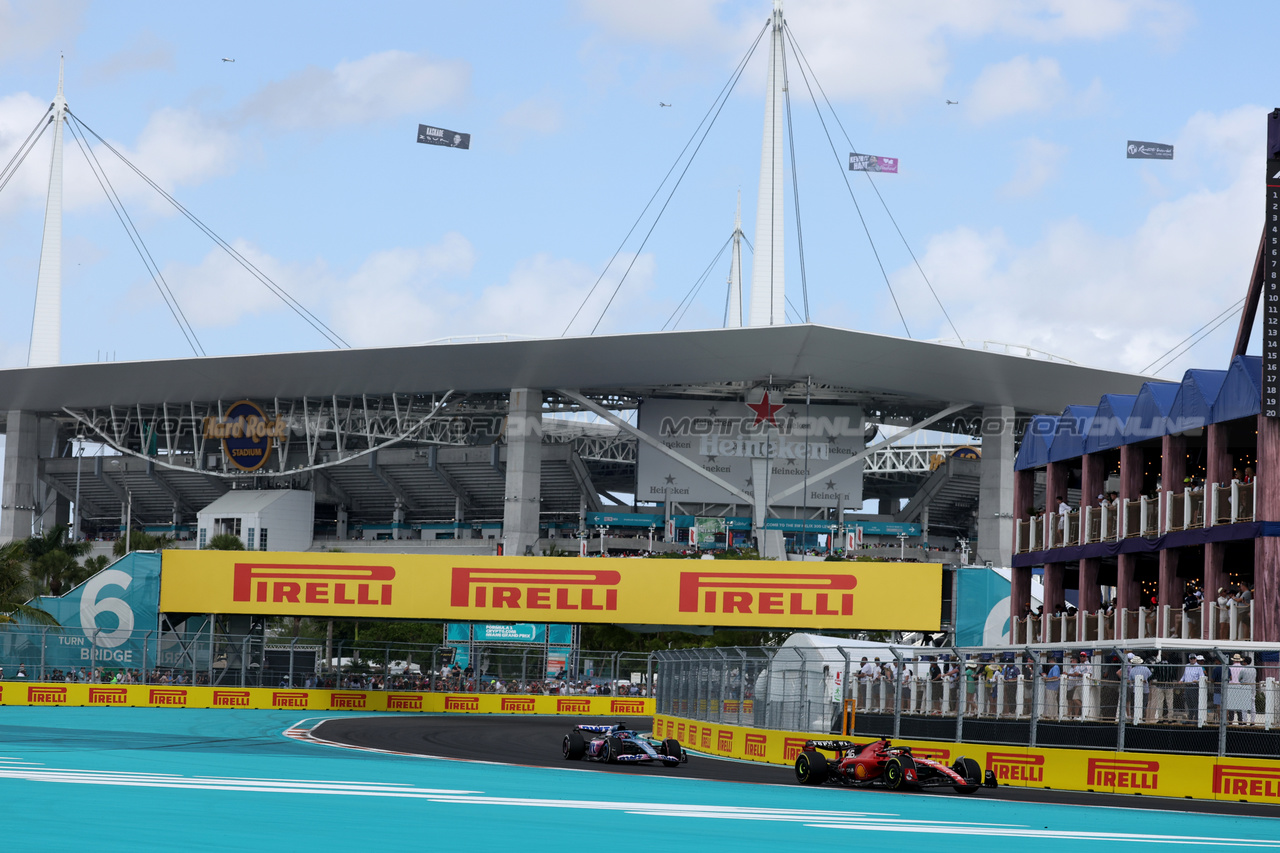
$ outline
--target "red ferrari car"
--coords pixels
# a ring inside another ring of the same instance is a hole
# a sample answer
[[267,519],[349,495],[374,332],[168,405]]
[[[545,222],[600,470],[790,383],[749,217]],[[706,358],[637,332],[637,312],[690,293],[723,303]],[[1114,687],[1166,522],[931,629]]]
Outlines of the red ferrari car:
[[[797,781],[805,785],[838,784],[850,787],[881,787],[893,790],[951,786],[959,793],[972,794],[981,787],[996,787],[998,783],[993,772],[988,770],[984,775],[977,761],[962,756],[949,766],[925,757],[912,755],[910,747],[893,745],[889,739],[882,739],[863,744],[839,740],[809,740],[794,764]],[[837,757],[833,759],[826,756],[823,752],[835,752]]]

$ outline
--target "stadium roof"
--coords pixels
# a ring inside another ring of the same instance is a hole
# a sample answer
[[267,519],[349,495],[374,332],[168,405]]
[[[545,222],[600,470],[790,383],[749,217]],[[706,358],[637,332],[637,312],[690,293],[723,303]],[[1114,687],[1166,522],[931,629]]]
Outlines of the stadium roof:
[[808,324],[800,325],[583,337],[500,341],[70,365],[0,370],[0,411],[54,412],[63,409],[206,400],[292,398],[340,395],[441,392],[452,389],[470,392],[503,392],[514,387],[648,392],[666,387],[745,380],[806,381],[877,397],[909,399],[917,404],[959,402],[1010,405],[1022,413],[1059,412],[1069,403],[1110,393],[1136,393],[1148,377],[981,350]]

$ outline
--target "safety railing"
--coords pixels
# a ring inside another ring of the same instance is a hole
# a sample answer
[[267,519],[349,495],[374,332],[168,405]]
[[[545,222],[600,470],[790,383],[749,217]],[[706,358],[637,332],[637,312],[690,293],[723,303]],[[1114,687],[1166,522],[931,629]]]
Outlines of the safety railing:
[[855,703],[854,737],[888,737],[983,742],[1016,745],[1268,757],[1280,751],[1280,648],[1235,649],[1186,643],[1153,645],[1100,643],[1029,647],[1016,652],[995,649],[859,646],[696,649],[656,652],[657,711],[695,720],[815,733],[840,732],[842,707]]

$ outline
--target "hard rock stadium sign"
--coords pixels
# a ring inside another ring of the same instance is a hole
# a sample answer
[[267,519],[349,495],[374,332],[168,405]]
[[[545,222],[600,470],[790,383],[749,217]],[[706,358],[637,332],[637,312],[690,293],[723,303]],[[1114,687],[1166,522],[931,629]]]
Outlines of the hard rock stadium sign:
[[[164,612],[316,616],[464,621],[656,624],[847,630],[938,630],[941,606],[941,565],[905,563],[783,563],[768,561],[642,561],[450,556],[274,553],[257,560],[250,552],[164,551],[160,604]],[[913,607],[906,611],[894,605],[904,588],[913,590]]]

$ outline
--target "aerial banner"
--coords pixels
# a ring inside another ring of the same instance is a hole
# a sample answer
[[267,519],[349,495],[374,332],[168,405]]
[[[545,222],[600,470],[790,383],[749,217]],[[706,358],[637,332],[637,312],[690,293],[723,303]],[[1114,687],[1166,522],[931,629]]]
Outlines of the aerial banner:
[[1156,143],[1136,141],[1127,141],[1127,159],[1157,159],[1172,160],[1174,156],[1174,146]]
[[898,159],[865,154],[851,153],[849,161],[849,171],[856,171],[898,173]]
[[419,143],[463,149],[469,149],[471,135],[441,128],[419,124],[417,140]]
[[[460,622],[559,624],[592,623],[700,625],[847,630],[937,630],[941,619],[941,564],[835,562],[823,564],[725,560],[617,560],[568,557],[484,557],[452,555],[196,551],[164,551],[160,608],[165,612],[402,619]],[[911,590],[912,607],[900,607],[903,590]]]

